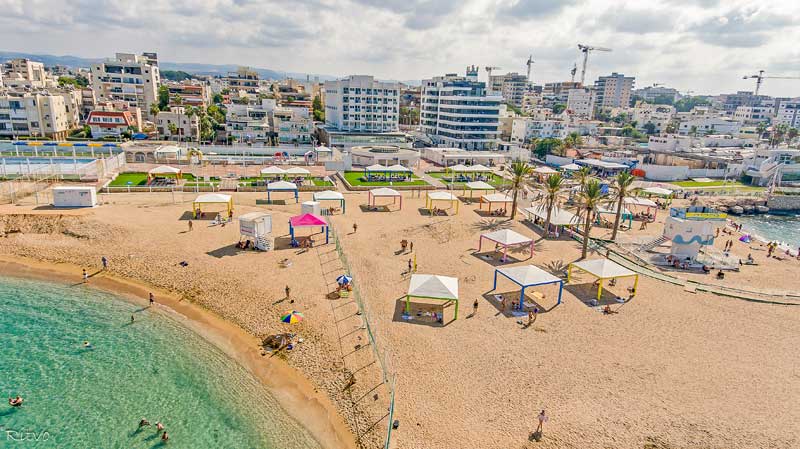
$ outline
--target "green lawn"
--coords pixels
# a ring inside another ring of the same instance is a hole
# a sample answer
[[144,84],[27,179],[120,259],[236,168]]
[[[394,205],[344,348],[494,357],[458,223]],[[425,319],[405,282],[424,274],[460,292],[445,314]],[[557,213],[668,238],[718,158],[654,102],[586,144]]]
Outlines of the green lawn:
[[378,181],[368,182],[362,181],[360,178],[364,176],[364,171],[349,171],[344,173],[345,178],[351,186],[421,186],[428,185],[428,183],[414,175],[412,175],[412,181],[400,182],[394,182],[390,184],[389,182],[376,182]]
[[[451,173],[441,172],[428,172],[427,174],[434,178],[439,179],[442,183],[450,185],[451,184],[457,188],[462,188],[465,183],[463,182],[450,182]],[[503,185],[504,181],[504,177],[494,174],[490,174],[490,178],[491,180],[487,182],[492,186],[497,187]],[[506,184],[511,181],[505,180]]]
[[682,181],[670,183],[677,186],[685,188],[734,188],[738,190],[761,190],[764,188],[741,183],[740,181],[730,182],[725,182],[721,180],[717,180],[710,182]]
[[108,185],[111,187],[117,187],[138,186],[142,186],[146,185],[147,181],[147,173],[121,173]]

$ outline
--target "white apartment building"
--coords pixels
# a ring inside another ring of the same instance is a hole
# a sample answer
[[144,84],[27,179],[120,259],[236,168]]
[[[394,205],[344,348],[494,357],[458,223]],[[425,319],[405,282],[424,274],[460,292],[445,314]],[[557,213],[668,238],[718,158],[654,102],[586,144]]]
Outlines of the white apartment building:
[[271,112],[277,107],[275,99],[262,99],[261,103],[256,105],[233,104],[229,105],[226,117],[225,128],[228,136],[239,142],[262,143],[269,143],[274,136],[270,121]]
[[511,139],[511,143],[526,143],[535,138],[539,139],[546,138],[562,138],[565,134],[565,129],[566,125],[564,121],[560,120],[537,120],[526,117],[514,119],[512,124]]
[[2,77],[3,81],[0,85],[10,88],[17,89],[32,89],[51,88],[57,86],[57,81],[46,72],[43,63],[21,58],[9,60],[2,65]]
[[739,106],[734,110],[733,119],[745,124],[769,123],[773,119],[774,107],[772,104],[767,106]]
[[181,82],[171,82],[165,83],[170,94],[170,106],[191,106],[205,109],[210,104],[211,98],[211,93],[205,82],[194,80],[186,80]]
[[662,86],[650,86],[643,88],[634,90],[633,94],[640,97],[647,102],[653,102],[660,99],[670,99],[674,102],[680,99],[681,95],[676,89]]
[[500,131],[500,107],[503,102],[502,96],[487,92],[486,83],[478,81],[478,67],[472,66],[467,68],[467,76],[463,77],[453,74],[422,80],[422,87],[420,123],[422,131],[437,145],[468,150],[489,150],[497,148]]
[[593,118],[596,99],[596,94],[594,90],[585,88],[578,89],[569,89],[567,99],[566,110],[570,113],[576,116],[589,119]]
[[798,98],[790,101],[781,103],[776,119],[776,123],[786,125],[793,128],[800,128],[800,98]]
[[247,67],[239,67],[236,72],[229,72],[226,77],[222,78],[223,85],[233,91],[242,91],[250,94],[254,94],[258,92],[260,85],[260,80],[257,72]]
[[595,83],[595,89],[597,92],[596,103],[597,107],[602,108],[629,107],[635,79],[634,77],[627,77],[621,74],[615,72],[608,76],[601,76]]
[[741,123],[735,120],[728,118],[711,116],[699,117],[683,121],[679,124],[678,131],[679,135],[690,135],[695,129],[698,136],[713,134],[719,134],[738,135]]
[[399,128],[399,109],[400,87],[399,83],[376,81],[372,76],[360,75],[352,75],[341,80],[325,82],[325,111],[326,127],[338,131],[360,133],[376,133],[397,132]]
[[156,117],[156,125],[159,138],[170,140],[187,141],[200,141],[199,117],[196,113],[189,117],[186,113],[186,108],[175,106],[168,111],[160,111]]
[[64,96],[60,94],[40,93],[19,93],[5,92],[0,95],[0,136],[4,136],[14,138],[22,136],[29,137],[45,137],[57,140],[65,140],[70,130],[74,128],[76,124],[73,117],[74,105],[69,111]]
[[633,109],[632,116],[632,120],[635,121],[639,130],[645,130],[648,123],[654,125],[654,133],[658,134],[666,131],[666,129],[675,116],[677,110],[671,105],[659,105],[647,103],[639,103]]
[[273,128],[278,134],[279,143],[286,144],[307,144],[311,143],[311,134],[313,122],[307,108],[301,107],[277,107],[272,112],[272,124]]
[[518,107],[522,107],[525,94],[531,89],[526,75],[522,75],[518,73],[514,72],[503,75],[492,75],[489,79],[490,90],[495,93],[499,93],[505,102],[512,104]]
[[157,57],[155,53],[145,53],[138,55],[123,53],[117,53],[115,58],[93,64],[91,68],[92,78],[92,85],[97,102],[123,101],[132,107],[139,107],[148,117],[155,119],[150,113],[151,105],[158,102],[158,89],[160,85],[160,78]]

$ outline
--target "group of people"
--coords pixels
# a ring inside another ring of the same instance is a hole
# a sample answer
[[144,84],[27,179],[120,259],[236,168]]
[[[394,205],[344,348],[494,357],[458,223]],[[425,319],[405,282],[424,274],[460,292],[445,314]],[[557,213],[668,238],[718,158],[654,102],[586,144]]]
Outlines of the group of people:
[[[161,438],[162,442],[166,442],[169,440],[169,436],[162,423],[160,421],[156,423],[156,432],[162,432]],[[143,417],[140,421],[138,426],[140,430],[144,427],[148,427],[152,425],[147,419]]]
[[495,216],[505,216],[507,213],[507,209],[503,208],[502,208],[491,211],[490,210],[490,215]]

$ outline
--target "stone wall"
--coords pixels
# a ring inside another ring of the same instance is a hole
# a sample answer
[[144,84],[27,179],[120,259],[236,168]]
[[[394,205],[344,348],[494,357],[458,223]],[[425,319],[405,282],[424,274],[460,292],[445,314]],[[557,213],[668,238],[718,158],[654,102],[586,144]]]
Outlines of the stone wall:
[[767,205],[771,211],[800,211],[800,195],[771,195],[767,201]]

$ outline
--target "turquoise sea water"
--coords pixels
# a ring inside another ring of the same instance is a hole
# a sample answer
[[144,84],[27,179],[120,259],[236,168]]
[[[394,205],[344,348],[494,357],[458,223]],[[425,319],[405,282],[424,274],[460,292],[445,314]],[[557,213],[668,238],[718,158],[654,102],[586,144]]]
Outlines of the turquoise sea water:
[[757,214],[759,215],[740,216],[734,217],[734,221],[744,224],[744,230],[763,237],[768,240],[783,242],[795,250],[800,244],[800,215],[789,215]]
[[[156,420],[164,423],[170,437],[167,448],[252,448],[307,449],[320,447],[306,431],[287,415],[251,374],[211,344],[184,327],[175,319],[80,285],[70,286],[0,277],[0,338],[2,345],[0,364],[0,388],[4,397],[0,407],[0,447],[117,448],[153,448],[162,446],[155,428]],[[7,406],[6,398],[18,394],[26,400],[21,408]],[[145,417],[154,425],[137,431],[139,419]],[[82,347],[85,340],[91,341],[92,349]],[[137,321],[130,323],[132,313]]]

